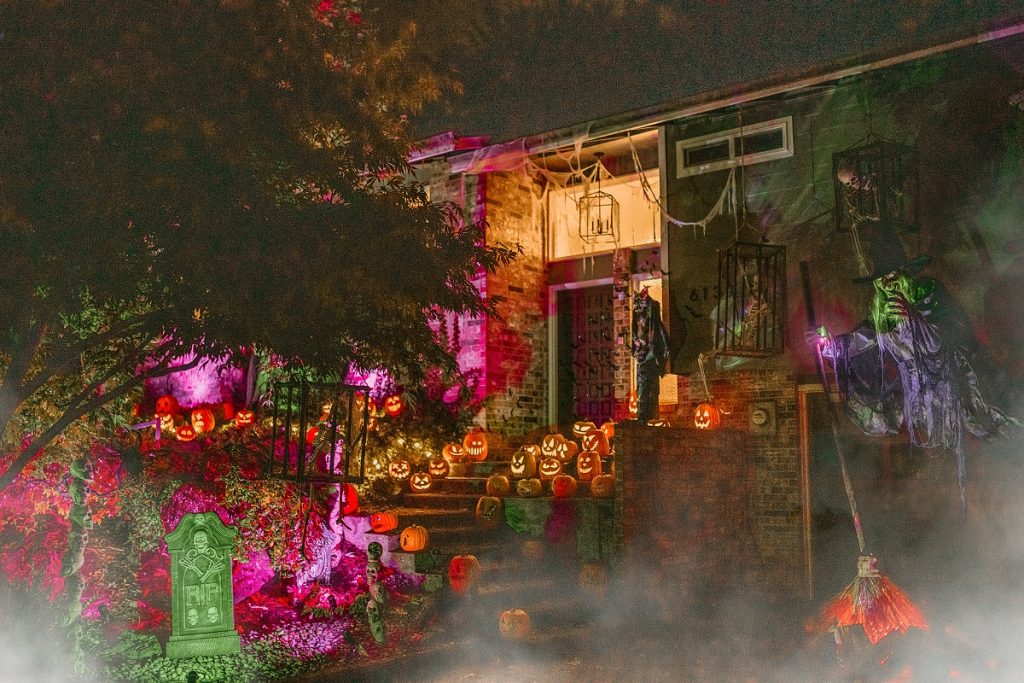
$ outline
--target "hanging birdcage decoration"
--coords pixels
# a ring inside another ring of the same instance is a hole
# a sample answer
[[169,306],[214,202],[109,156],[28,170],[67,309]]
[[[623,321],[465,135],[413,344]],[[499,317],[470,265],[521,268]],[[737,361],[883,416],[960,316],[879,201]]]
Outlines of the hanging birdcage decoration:
[[272,393],[272,428],[269,452],[264,467],[264,476],[296,482],[342,482],[363,483],[365,476],[365,447],[369,415],[369,387],[298,380],[275,383]]
[[715,352],[722,355],[761,357],[781,353],[784,349],[784,324],[786,308],[786,248],[782,245],[737,242],[719,255],[718,290],[720,294],[715,323]]
[[601,190],[601,172],[602,168],[600,160],[604,153],[596,153],[597,160],[597,191],[584,194],[578,201],[579,221],[579,237],[586,244],[614,244],[618,243],[619,219],[620,206],[614,196]]
[[837,231],[850,232],[870,224],[887,223],[898,234],[916,232],[919,228],[918,208],[919,198],[919,168],[916,150],[909,146],[881,139],[876,139],[868,143],[833,154],[834,214]]

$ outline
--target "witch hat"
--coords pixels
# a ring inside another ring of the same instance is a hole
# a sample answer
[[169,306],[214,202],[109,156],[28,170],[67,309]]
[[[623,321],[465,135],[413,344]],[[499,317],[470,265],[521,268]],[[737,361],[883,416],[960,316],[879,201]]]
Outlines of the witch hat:
[[888,224],[882,223],[878,225],[877,232],[871,240],[868,251],[873,271],[867,275],[853,279],[853,283],[868,283],[895,271],[904,271],[914,274],[918,272],[931,261],[931,257],[923,255],[909,260],[899,238]]

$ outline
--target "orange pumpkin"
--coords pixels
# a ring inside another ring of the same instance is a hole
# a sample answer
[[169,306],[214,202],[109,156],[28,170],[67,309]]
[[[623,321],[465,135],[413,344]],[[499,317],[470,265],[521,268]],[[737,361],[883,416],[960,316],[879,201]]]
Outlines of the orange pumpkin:
[[429,459],[428,466],[428,473],[434,478],[446,478],[450,473],[450,464],[444,457]]
[[388,470],[389,475],[394,479],[401,481],[410,477],[411,473],[411,467],[408,461],[401,459],[393,460],[389,465]]
[[530,633],[532,626],[530,618],[527,612],[518,608],[501,611],[499,618],[499,629],[502,635],[507,638],[513,640],[519,640],[525,637]]
[[695,408],[693,414],[693,418],[695,427],[706,430],[715,429],[720,425],[721,416],[720,411],[714,404],[709,401],[705,401],[698,404]]
[[479,462],[486,460],[488,453],[488,447],[487,438],[483,430],[477,428],[469,431],[465,436],[463,442],[463,446],[466,452],[468,460]]
[[476,582],[481,570],[479,562],[475,555],[454,555],[450,561],[448,573],[450,586],[455,593],[464,594],[475,590]]
[[425,493],[430,491],[433,485],[433,481],[430,475],[424,472],[418,472],[412,474],[410,478],[410,487],[413,492],[420,493]]
[[564,464],[571,462],[576,456],[579,451],[579,447],[575,442],[568,440],[561,434],[551,434],[545,436],[542,441],[541,448],[542,453],[545,458],[555,458]]
[[577,487],[576,479],[569,475],[565,474],[561,474],[552,479],[552,495],[557,498],[566,498],[571,497],[575,494]]
[[170,395],[165,395],[156,399],[156,404],[155,411],[157,415],[161,417],[169,415],[174,415],[181,411],[180,410],[178,403],[174,396]]
[[249,409],[243,409],[236,412],[234,420],[236,425],[240,427],[252,425],[254,422],[255,416],[253,411]]
[[562,474],[563,468],[562,464],[559,459],[552,457],[543,459],[539,464],[538,469],[539,479],[546,481],[552,480],[558,475]]
[[[173,414],[167,414],[165,415],[159,415],[155,416],[160,420],[160,426],[162,434],[176,435],[175,418]],[[190,429],[191,425],[189,425]]]
[[405,399],[400,395],[396,395],[385,397],[384,404],[384,412],[390,417],[396,417],[404,411],[405,407]]
[[599,498],[609,498],[614,496],[615,486],[615,477],[611,474],[603,474],[593,478],[590,483],[592,495]]
[[647,422],[647,426],[654,427],[669,427],[671,426],[669,422],[663,419],[652,419]]
[[512,477],[518,479],[535,477],[537,468],[536,455],[525,447],[515,452],[512,457],[510,463],[510,468]]
[[476,520],[481,526],[490,527],[497,525],[503,518],[503,510],[502,499],[497,497],[496,496],[481,496],[478,500],[475,511]]
[[384,511],[371,514],[369,521],[371,529],[377,533],[385,533],[396,529],[398,524],[398,517],[396,513],[389,511]]
[[494,474],[487,479],[486,486],[487,495],[499,497],[507,496],[511,490],[511,485],[508,477],[498,474]]
[[458,463],[463,462],[466,458],[466,452],[462,444],[454,443],[449,443],[444,446],[442,450],[442,455],[451,463]]
[[519,496],[526,497],[536,497],[541,495],[542,491],[542,484],[540,479],[534,478],[528,478],[524,479],[521,479],[516,482],[516,491]]
[[341,510],[341,515],[350,515],[356,513],[359,508],[359,501],[358,492],[355,486],[349,482],[343,485],[343,496]]
[[190,419],[192,425],[195,430],[197,435],[209,432],[213,430],[215,426],[215,419],[212,411],[208,408],[200,408],[192,411]]
[[596,451],[585,450],[578,455],[576,463],[576,468],[577,476],[580,481],[590,481],[603,473],[603,467],[600,455]]
[[184,441],[192,441],[197,437],[196,431],[191,424],[182,424],[176,428],[176,435],[179,440]]
[[637,392],[631,391],[629,394],[627,407],[629,415],[633,420],[638,416],[639,405]]
[[615,429],[615,424],[612,420],[608,420],[600,425],[600,430],[605,433],[605,435],[610,444],[614,437]]
[[574,435],[577,439],[581,439],[586,434],[597,429],[596,425],[590,421],[578,421],[573,424],[572,431]]
[[429,535],[427,529],[419,525],[412,525],[402,530],[399,539],[399,544],[402,550],[406,552],[417,552],[426,548],[429,541]]
[[604,457],[608,455],[610,451],[608,440],[604,432],[596,429],[584,435],[581,440],[581,446],[583,450],[596,452],[599,456]]

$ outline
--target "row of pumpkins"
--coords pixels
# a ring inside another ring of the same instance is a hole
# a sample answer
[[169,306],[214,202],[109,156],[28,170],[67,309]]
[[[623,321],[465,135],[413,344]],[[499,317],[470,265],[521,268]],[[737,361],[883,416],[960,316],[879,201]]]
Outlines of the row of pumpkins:
[[223,421],[240,428],[251,426],[255,421],[255,413],[247,407],[236,411],[232,403],[227,402],[220,405],[202,406],[192,409],[186,418],[173,395],[157,397],[154,418],[160,422],[161,436],[168,434],[182,441],[192,441],[202,435],[213,431],[217,425],[217,417],[214,412],[215,407]]

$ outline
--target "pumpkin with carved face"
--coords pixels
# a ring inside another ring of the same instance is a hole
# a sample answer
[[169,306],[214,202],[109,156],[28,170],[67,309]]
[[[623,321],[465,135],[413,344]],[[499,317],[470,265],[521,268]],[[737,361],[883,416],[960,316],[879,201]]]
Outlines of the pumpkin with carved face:
[[197,434],[202,434],[207,433],[213,430],[215,426],[215,419],[212,411],[208,408],[200,408],[192,411],[191,416],[191,423]]
[[510,469],[513,478],[518,479],[536,477],[537,464],[535,455],[524,447],[516,451],[513,455],[510,462]]
[[556,433],[554,434],[548,434],[543,437],[540,445],[541,453],[541,458],[550,457],[556,457],[556,452],[557,446],[565,441],[565,437],[560,434]]
[[428,473],[434,478],[444,478],[448,476],[450,472],[450,464],[444,457],[429,459],[428,466]]
[[486,491],[488,496],[503,497],[509,495],[511,488],[510,480],[506,476],[499,474],[494,474],[489,477],[486,483]]
[[502,499],[494,496],[485,495],[479,498],[475,510],[476,519],[478,524],[484,527],[491,527],[497,525],[503,518],[503,510]]
[[177,400],[171,395],[166,395],[156,398],[155,414],[161,417],[169,415],[174,415],[180,412],[180,409]]
[[610,445],[614,437],[615,427],[615,422],[608,420],[601,424],[599,428],[605,435]]
[[196,431],[192,425],[186,423],[177,427],[176,432],[177,438],[182,441],[193,441],[197,435]]
[[481,462],[487,460],[488,450],[488,446],[486,434],[481,429],[473,429],[466,434],[463,441],[463,446],[466,452],[468,461]]
[[391,417],[397,417],[405,410],[405,399],[400,395],[397,394],[386,397],[383,405],[385,414]]
[[519,496],[526,497],[539,497],[542,493],[542,484],[540,479],[536,478],[527,478],[517,480],[516,485],[516,491]]
[[592,421],[578,421],[573,424],[572,431],[577,440],[581,439],[585,434],[598,428],[596,426]]
[[647,422],[647,426],[654,427],[670,427],[670,423],[663,419],[657,418],[659,419],[652,419]]
[[162,434],[175,435],[175,418],[173,414],[168,414],[166,415],[157,415],[157,417],[160,421],[160,426]]
[[255,416],[253,411],[249,409],[243,409],[238,411],[237,411],[234,418],[236,426],[241,427],[253,425],[255,418]]
[[631,391],[629,394],[627,408],[629,416],[634,420],[638,416],[639,406],[638,396],[636,392]]
[[585,450],[580,453],[576,461],[576,467],[577,475],[580,481],[591,481],[594,477],[602,475],[603,467],[601,457],[596,451]]
[[429,541],[429,534],[425,527],[418,525],[412,525],[402,530],[399,539],[399,543],[402,550],[406,552],[417,552],[426,548]]
[[393,460],[389,465],[388,470],[389,475],[395,480],[402,481],[410,477],[411,473],[411,467],[408,461],[401,459]]
[[520,640],[524,638],[531,632],[532,626],[530,618],[527,612],[521,609],[516,608],[503,611],[499,617],[499,630],[505,638],[512,640]]
[[549,481],[562,474],[563,466],[559,459],[551,457],[542,459],[538,466],[538,474],[540,479],[544,481]]
[[433,485],[433,481],[429,473],[421,472],[416,472],[411,475],[410,480],[410,489],[416,493],[425,493],[430,491]]
[[571,462],[576,456],[579,450],[578,445],[574,442],[567,440],[562,434],[549,434],[544,437],[542,441],[541,448],[542,455],[546,458],[554,458],[565,464]]
[[557,498],[566,498],[571,497],[576,493],[577,485],[576,479],[570,475],[566,474],[560,474],[552,479],[551,488],[553,496]]
[[466,458],[466,452],[462,444],[454,443],[447,443],[442,450],[442,455],[451,463],[458,463],[463,462]]
[[398,524],[398,517],[396,513],[389,511],[384,511],[371,514],[369,521],[371,529],[376,533],[385,533],[396,529]]
[[614,495],[615,481],[613,474],[603,474],[593,478],[590,483],[592,496],[600,498],[609,498]]
[[604,457],[608,455],[610,451],[608,440],[604,432],[600,430],[596,429],[582,436],[581,446],[584,451],[591,451],[596,452],[599,456]]
[[695,428],[708,430],[715,429],[719,426],[721,417],[719,409],[714,404],[709,401],[699,403],[695,408],[693,415]]
[[476,582],[481,570],[479,562],[475,555],[453,555],[449,565],[449,583],[453,591],[458,594],[464,594],[473,591],[476,587]]

